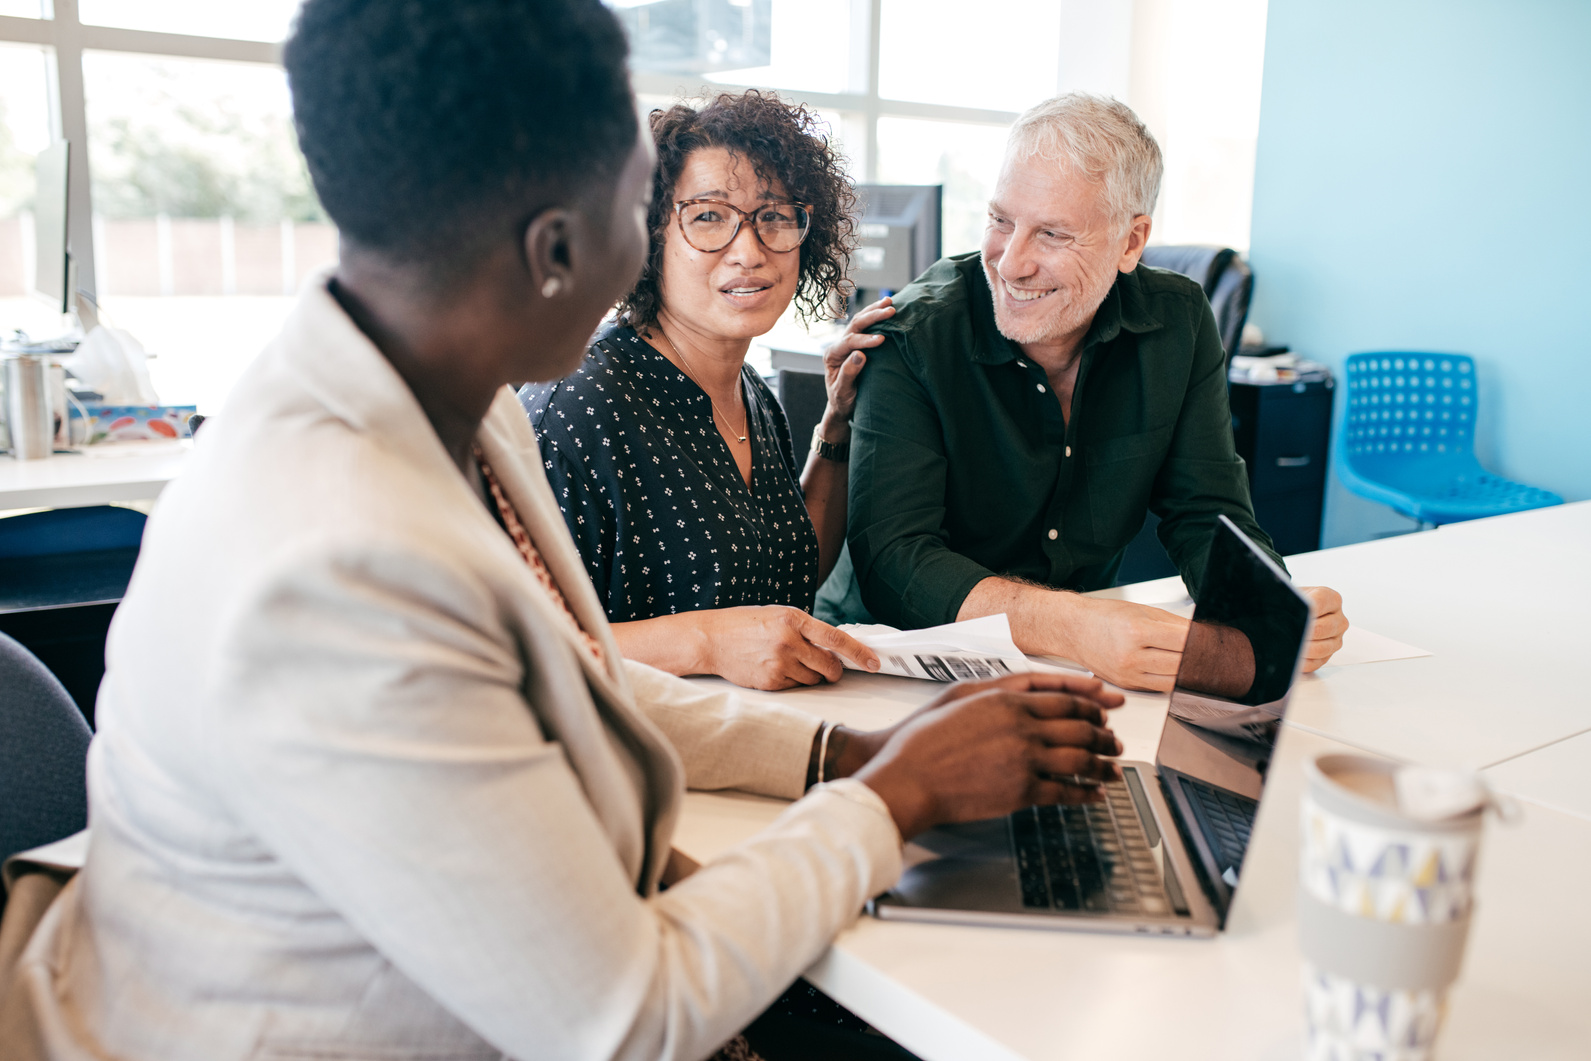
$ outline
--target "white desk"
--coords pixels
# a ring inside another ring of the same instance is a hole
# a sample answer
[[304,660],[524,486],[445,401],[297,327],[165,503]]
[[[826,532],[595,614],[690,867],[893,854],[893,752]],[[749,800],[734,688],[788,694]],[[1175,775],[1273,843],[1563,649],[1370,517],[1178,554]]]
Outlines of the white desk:
[[[1586,634],[1591,626],[1591,502],[1583,502],[1292,557],[1286,561],[1298,583],[1331,585],[1341,593],[1350,622],[1434,653],[1430,657],[1346,667],[1327,667],[1297,683],[1289,708],[1289,722],[1348,744],[1395,758],[1481,769],[1591,730],[1591,690],[1583,663]],[[1183,596],[1180,579],[1170,578],[1111,591],[1107,594],[1153,604]]]
[[1591,733],[1578,735],[1506,761],[1483,772],[1492,786],[1516,796],[1591,821]]
[[0,511],[24,508],[67,508],[155,498],[172,478],[179,473],[191,449],[191,441],[122,443],[93,447],[82,453],[58,454],[44,460],[18,461],[8,455],[0,455]]
[[[1345,745],[1290,727],[1283,736],[1228,930],[1215,941],[1177,940],[881,922],[863,916],[807,974],[817,985],[925,1059],[1068,1059],[1176,1058],[1221,1060],[1297,1058],[1302,1034],[1298,952],[1292,914],[1297,853],[1296,819],[1303,758]],[[1443,1061],[1584,1058],[1591,1039],[1591,1009],[1583,1004],[1591,983],[1591,919],[1584,904],[1584,881],[1591,878],[1591,823],[1526,802],[1521,823],[1489,826],[1477,890],[1479,911],[1443,1045]],[[907,680],[849,674],[838,687],[781,694],[783,700],[865,728],[889,724],[937,689]],[[691,793],[676,844],[697,859],[710,858],[774,820],[782,803],[743,795]],[[1163,697],[1135,696],[1112,719],[1130,758],[1151,759],[1165,707]]]
[[[1288,563],[1301,582],[1329,583],[1343,592],[1349,617],[1376,631],[1435,652],[1433,657],[1329,669],[1299,684],[1281,742],[1228,931],[1214,941],[1188,941],[859,921],[807,973],[821,988],[926,1059],[1297,1058],[1302,1048],[1299,959],[1293,922],[1301,761],[1308,755],[1349,745],[1422,761],[1495,766],[1488,776],[1526,801],[1516,825],[1489,824],[1478,881],[1478,909],[1465,965],[1441,1044],[1443,1060],[1585,1058],[1591,1050],[1591,915],[1583,899],[1591,871],[1591,706],[1573,637],[1589,625],[1579,615],[1591,586],[1591,504],[1579,504],[1292,558]],[[838,686],[777,694],[783,702],[867,728],[890,724],[938,690],[924,682],[849,673]],[[781,804],[746,796],[691,793],[677,843],[698,859],[711,857],[772,820]],[[1165,709],[1164,697],[1133,695],[1112,720],[1130,758],[1151,759]],[[1176,579],[1115,594],[1151,601],[1174,599]]]

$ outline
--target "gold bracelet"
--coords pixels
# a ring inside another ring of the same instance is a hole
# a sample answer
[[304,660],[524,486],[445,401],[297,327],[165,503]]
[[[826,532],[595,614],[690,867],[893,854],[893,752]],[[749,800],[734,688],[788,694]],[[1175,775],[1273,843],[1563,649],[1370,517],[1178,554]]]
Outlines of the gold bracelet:
[[830,736],[839,723],[827,723],[820,738],[817,768],[817,785],[825,782],[826,755]]

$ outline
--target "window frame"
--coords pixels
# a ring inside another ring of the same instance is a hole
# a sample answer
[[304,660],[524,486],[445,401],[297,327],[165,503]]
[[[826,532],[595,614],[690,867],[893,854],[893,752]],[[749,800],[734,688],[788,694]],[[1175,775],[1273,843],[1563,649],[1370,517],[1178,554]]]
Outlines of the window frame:
[[[51,133],[75,144],[69,179],[69,240],[77,268],[78,288],[96,298],[95,255],[83,60],[85,50],[281,66],[281,43],[149,31],[85,24],[79,19],[78,0],[42,0],[40,19],[0,15],[0,42],[41,46],[51,50],[47,56],[52,82]],[[863,143],[852,146],[855,168],[865,182],[878,180],[878,121],[883,116],[1008,127],[1018,118],[1018,112],[939,105],[888,99],[879,95],[880,33],[883,0],[852,0],[853,63],[847,92],[821,93],[774,88],[782,98],[839,114],[848,124],[860,121]],[[700,85],[689,87],[676,76],[631,72],[632,87],[639,94],[681,98],[699,93]],[[733,92],[761,86],[713,83],[712,89]]]
[[102,51],[273,65],[281,65],[281,44],[110,27],[85,24],[79,20],[77,0],[46,0],[40,19],[0,15],[0,42],[41,46],[48,49],[47,60],[52,83],[46,97],[51,101],[50,123],[52,135],[73,143],[68,183],[68,237],[76,270],[78,288],[91,298],[97,298],[93,220],[83,62],[84,51]]
[[[992,109],[953,106],[892,99],[880,95],[879,84],[883,0],[852,0],[851,41],[854,55],[847,92],[833,93],[812,92],[778,87],[713,81],[709,84],[712,91],[737,92],[752,88],[776,91],[781,98],[816,109],[840,113],[843,118],[860,121],[864,139],[860,145],[851,145],[854,170],[864,182],[873,183],[878,180],[878,120],[882,117],[898,117],[957,123],[1010,127],[1021,112]],[[680,76],[632,71],[631,82],[637,94],[683,98],[695,97],[701,92],[700,74],[693,86]]]

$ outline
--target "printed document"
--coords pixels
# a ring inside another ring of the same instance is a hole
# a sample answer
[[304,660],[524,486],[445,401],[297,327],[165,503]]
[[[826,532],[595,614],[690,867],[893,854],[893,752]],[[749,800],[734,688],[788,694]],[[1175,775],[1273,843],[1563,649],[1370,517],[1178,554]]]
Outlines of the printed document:
[[911,631],[902,631],[886,625],[847,624],[838,628],[874,650],[880,658],[882,673],[945,682],[996,678],[1015,673],[1024,673],[1036,669],[1013,643],[1008,618],[1004,613],[971,620]]

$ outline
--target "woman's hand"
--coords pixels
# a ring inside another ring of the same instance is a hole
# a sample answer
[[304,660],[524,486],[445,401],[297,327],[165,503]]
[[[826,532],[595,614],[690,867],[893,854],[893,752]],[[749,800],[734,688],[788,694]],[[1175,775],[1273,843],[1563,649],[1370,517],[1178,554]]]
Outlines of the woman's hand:
[[864,334],[865,329],[894,315],[895,311],[890,298],[886,297],[871,304],[853,317],[840,337],[826,349],[823,356],[827,391],[827,406],[823,418],[822,438],[837,445],[849,438],[849,420],[855,404],[857,379],[866,362],[865,350],[876,346],[883,341],[884,336]]
[[865,747],[882,739],[882,745],[854,775],[872,788],[887,804],[904,839],[936,825],[998,817],[1029,805],[1086,802],[1097,798],[1097,782],[1120,778],[1116,765],[1105,757],[1119,755],[1123,746],[1105,723],[1104,712],[1125,702],[1122,695],[1106,691],[1099,680],[1056,674],[1023,674],[986,682],[958,684],[892,729],[853,736],[852,743]]
[[852,637],[798,609],[785,606],[749,606],[698,612],[707,642],[704,648],[705,672],[720,675],[742,687],[773,690],[840,680],[846,659],[862,669],[876,671],[880,665],[876,653]]

